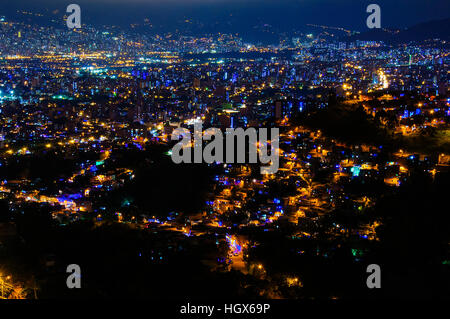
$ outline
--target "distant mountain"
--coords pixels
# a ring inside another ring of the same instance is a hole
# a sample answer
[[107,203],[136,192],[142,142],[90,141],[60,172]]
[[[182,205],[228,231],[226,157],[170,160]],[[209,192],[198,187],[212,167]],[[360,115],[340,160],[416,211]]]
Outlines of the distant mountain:
[[373,29],[353,36],[340,38],[345,41],[350,42],[358,40],[365,41],[383,41],[387,43],[394,43],[417,42],[432,39],[438,39],[450,41],[450,17],[449,19],[436,20],[418,24],[401,31],[393,31],[385,29]]
[[401,42],[414,41],[421,41],[429,39],[433,39],[438,38],[442,40],[450,40],[450,17],[449,19],[432,21],[415,25],[401,32],[396,36],[396,40]]

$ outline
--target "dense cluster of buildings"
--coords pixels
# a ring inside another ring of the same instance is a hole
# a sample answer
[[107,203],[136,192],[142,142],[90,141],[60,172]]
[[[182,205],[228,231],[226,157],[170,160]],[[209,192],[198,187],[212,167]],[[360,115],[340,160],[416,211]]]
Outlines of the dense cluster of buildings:
[[[403,137],[419,135],[431,129],[448,144],[448,121],[450,113],[449,78],[448,67],[450,60],[448,47],[438,41],[395,47],[378,42],[328,42],[309,35],[278,46],[264,47],[247,43],[235,35],[222,34],[202,37],[178,36],[169,34],[149,36],[123,32],[114,28],[99,30],[89,27],[72,31],[14,23],[2,17],[0,24],[0,168],[1,175],[0,198],[10,201],[12,211],[19,211],[23,202],[48,204],[55,208],[53,216],[64,224],[89,215],[100,221],[108,208],[98,204],[101,196],[114,189],[119,189],[135,178],[133,169],[115,160],[115,149],[120,148],[147,149],[156,144],[168,144],[171,132],[178,127],[191,127],[195,120],[202,120],[205,126],[223,128],[279,126],[281,130],[280,150],[281,164],[277,175],[258,176],[251,165],[222,165],[204,210],[185,218],[155,218],[150,211],[140,216],[124,217],[120,211],[114,212],[119,222],[135,222],[155,230],[180,232],[187,237],[219,233],[230,246],[231,267],[247,272],[249,267],[244,266],[243,248],[250,244],[248,230],[277,231],[286,224],[294,226],[293,237],[315,237],[314,225],[330,212],[342,207],[362,214],[375,203],[376,195],[348,190],[350,185],[372,185],[382,191],[390,192],[407,180],[411,169],[419,167],[433,177],[449,167],[449,155],[397,149],[394,153],[385,153],[383,145],[366,143],[344,143],[327,136],[318,130],[308,129],[292,122],[293,117],[329,107],[331,95],[349,107],[360,105],[368,116],[380,119],[381,125]],[[53,156],[61,158],[68,165],[58,174],[45,177],[21,172],[19,166],[35,156]],[[354,229],[334,224],[333,237],[354,235],[367,240],[376,240],[376,227],[380,222],[375,220]]]

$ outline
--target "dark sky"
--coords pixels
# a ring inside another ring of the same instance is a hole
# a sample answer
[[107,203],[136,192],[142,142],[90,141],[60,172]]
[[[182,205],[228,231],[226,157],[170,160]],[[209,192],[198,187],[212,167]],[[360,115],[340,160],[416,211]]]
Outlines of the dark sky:
[[27,9],[37,12],[45,12],[49,13],[58,10],[53,16],[62,15],[69,3],[76,3],[81,5],[84,22],[107,24],[125,24],[142,22],[145,18],[149,18],[152,24],[169,27],[180,26],[180,20],[191,19],[207,24],[218,22],[223,26],[230,22],[234,27],[243,29],[258,24],[270,24],[281,30],[290,30],[309,23],[344,27],[354,30],[365,31],[365,21],[368,15],[365,11],[368,4],[373,3],[380,4],[382,11],[382,27],[389,27],[402,28],[430,20],[448,18],[450,10],[450,0],[297,0],[67,0],[2,0],[0,4],[0,14],[11,16],[18,9]]

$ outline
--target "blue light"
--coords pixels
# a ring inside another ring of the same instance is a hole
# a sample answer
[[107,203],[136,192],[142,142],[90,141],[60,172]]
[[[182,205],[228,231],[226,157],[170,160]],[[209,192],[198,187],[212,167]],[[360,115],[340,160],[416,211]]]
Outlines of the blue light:
[[355,166],[351,168],[351,172],[353,173],[353,177],[355,177],[359,176],[360,172],[360,166]]

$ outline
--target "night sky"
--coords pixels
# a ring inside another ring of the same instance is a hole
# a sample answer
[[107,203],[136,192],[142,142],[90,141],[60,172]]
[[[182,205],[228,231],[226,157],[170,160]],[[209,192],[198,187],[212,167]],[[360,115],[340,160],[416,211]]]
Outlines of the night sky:
[[369,3],[378,3],[382,9],[382,27],[403,28],[422,22],[439,19],[448,18],[450,10],[450,0],[368,0],[219,0],[68,0],[16,0],[14,1],[3,1],[0,5],[0,13],[9,16],[14,14],[17,9],[29,9],[35,12],[44,12],[55,15],[61,15],[69,3],[81,4],[83,17],[88,23],[113,24],[120,25],[134,23],[141,23],[147,17],[152,24],[169,28],[182,27],[182,21],[189,19],[208,25],[220,24],[223,32],[229,25],[241,31],[259,24],[269,24],[281,31],[286,31],[299,28],[308,23],[345,27],[353,30],[364,31],[367,14],[364,12]]

